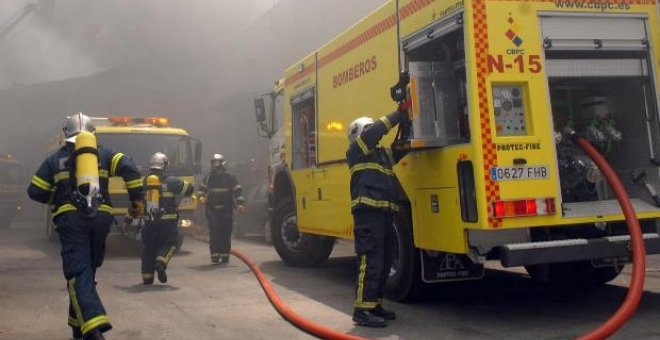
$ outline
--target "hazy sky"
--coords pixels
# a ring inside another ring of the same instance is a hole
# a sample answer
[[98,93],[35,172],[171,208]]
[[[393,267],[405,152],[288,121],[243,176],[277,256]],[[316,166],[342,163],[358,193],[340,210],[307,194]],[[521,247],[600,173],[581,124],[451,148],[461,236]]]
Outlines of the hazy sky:
[[196,0],[192,1],[170,0],[1,0],[0,5],[0,27],[4,27],[27,3],[40,3],[39,10],[32,13],[19,23],[7,37],[0,42],[0,88],[89,75],[103,70],[130,63],[165,57],[173,58],[210,57],[221,53],[228,40],[235,38],[230,32],[239,32],[279,0]]

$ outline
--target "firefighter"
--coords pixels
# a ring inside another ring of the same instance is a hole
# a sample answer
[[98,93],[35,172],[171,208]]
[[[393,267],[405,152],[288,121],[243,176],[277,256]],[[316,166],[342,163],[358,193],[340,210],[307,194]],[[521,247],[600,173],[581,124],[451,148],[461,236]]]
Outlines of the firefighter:
[[96,289],[95,273],[103,262],[106,238],[114,219],[108,191],[108,178],[112,176],[121,176],[125,182],[129,197],[132,203],[129,212],[134,217],[138,217],[144,208],[142,182],[139,172],[131,159],[123,154],[103,147],[98,147],[94,136],[95,128],[91,118],[81,113],[67,117],[63,130],[66,142],[59,150],[45,159],[33,177],[27,191],[31,199],[44,204],[52,202],[52,221],[56,227],[61,243],[61,252],[64,274],[70,299],[68,324],[72,329],[74,339],[104,339],[102,333],[112,328]]
[[353,320],[358,325],[370,327],[387,327],[387,320],[393,320],[397,317],[394,312],[383,308],[382,301],[385,285],[392,263],[393,218],[399,207],[397,203],[401,198],[402,190],[392,168],[406,153],[379,146],[379,141],[392,127],[396,126],[407,112],[403,108],[375,121],[367,117],[358,118],[348,126],[347,131],[350,144],[346,154],[351,176],[350,188],[351,194],[351,208],[354,219],[355,250],[358,258],[358,275]]
[[235,177],[227,172],[226,167],[227,163],[224,157],[219,154],[214,154],[210,160],[211,166],[210,172],[204,179],[199,191],[200,202],[206,203],[206,215],[210,231],[210,250],[212,263],[216,264],[220,262],[224,264],[228,263],[231,249],[231,237],[233,222],[233,211],[236,207],[241,213],[245,211],[245,201],[242,195],[242,188],[238,183]]
[[170,260],[176,249],[178,230],[178,215],[177,210],[179,201],[176,196],[191,196],[194,190],[193,186],[187,182],[173,176],[167,176],[168,158],[163,152],[156,152],[150,159],[149,174],[145,177],[144,182],[146,197],[146,208],[145,213],[147,217],[142,233],[142,240],[144,245],[142,257],[142,273],[143,283],[149,285],[154,283],[154,270],[158,275],[158,279],[162,284],[167,282],[166,270]]

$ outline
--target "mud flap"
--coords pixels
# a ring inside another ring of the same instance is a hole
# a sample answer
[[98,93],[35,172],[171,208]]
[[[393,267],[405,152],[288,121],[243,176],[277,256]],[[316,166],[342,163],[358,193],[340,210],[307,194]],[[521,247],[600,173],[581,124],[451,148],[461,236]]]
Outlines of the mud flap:
[[477,280],[483,278],[484,274],[484,264],[475,264],[468,256],[461,254],[438,252],[420,251],[422,266],[422,278],[425,283],[430,283],[471,280]]

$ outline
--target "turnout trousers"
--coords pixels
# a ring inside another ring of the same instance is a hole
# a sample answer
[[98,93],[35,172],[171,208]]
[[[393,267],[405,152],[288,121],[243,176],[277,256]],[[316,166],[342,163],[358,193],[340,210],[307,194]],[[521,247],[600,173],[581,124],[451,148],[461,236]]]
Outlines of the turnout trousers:
[[233,212],[234,211],[222,208],[220,209],[210,209],[207,214],[208,224],[210,231],[210,253],[212,258],[217,258],[227,261],[230,255],[231,245],[231,237],[233,225]]
[[112,328],[96,289],[95,275],[97,269],[103,264],[106,238],[109,232],[111,224],[114,219],[111,214],[100,212],[96,217],[91,219],[83,218],[78,211],[71,211],[55,217],[54,221],[61,243],[61,252],[64,276],[67,281],[67,290],[70,298],[68,324],[71,328],[79,328],[84,336],[94,330],[104,332]]
[[393,257],[392,251],[393,243],[393,213],[388,210],[372,208],[364,208],[353,211],[355,248],[357,256],[357,278],[355,308],[366,309],[372,309],[381,304],[386,282],[391,268]]
[[142,263],[141,270],[143,279],[149,279],[153,280],[154,276],[155,264],[160,261],[166,268],[176,249],[178,230],[178,219],[168,219],[155,222],[146,222],[142,232],[142,241],[144,245],[142,255]]

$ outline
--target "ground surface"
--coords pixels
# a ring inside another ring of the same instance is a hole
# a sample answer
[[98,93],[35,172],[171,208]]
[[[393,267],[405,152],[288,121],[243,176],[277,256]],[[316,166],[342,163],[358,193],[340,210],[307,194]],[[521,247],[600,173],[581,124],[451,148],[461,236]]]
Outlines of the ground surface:
[[[339,243],[331,259],[319,269],[289,268],[281,262],[272,247],[255,239],[234,240],[234,247],[249,255],[259,264],[282,298],[296,311],[310,319],[341,331],[372,338],[391,339],[561,339],[572,338],[590,329],[609,316],[624,298],[630,277],[629,269],[610,285],[597,289],[577,291],[557,291],[536,285],[522,272],[504,271],[492,266],[482,281],[449,285],[435,291],[426,301],[413,304],[385,303],[398,312],[398,319],[387,328],[375,330],[356,328],[349,319],[352,311],[354,265],[350,243]],[[99,274],[99,291],[115,328],[107,334],[107,339],[308,339],[312,338],[283,320],[271,307],[249,269],[234,257],[226,268],[209,265],[208,245],[201,240],[186,238],[183,252],[175,256],[168,272],[171,281],[166,285],[144,286],[140,284],[139,245],[114,235],[109,240],[107,259]],[[39,222],[17,221],[7,229],[0,229],[0,339],[67,339],[70,333],[66,324],[67,296],[60,266],[59,245],[47,243]],[[649,257],[646,292],[640,307],[631,322],[614,337],[620,339],[660,339],[660,256]]]

